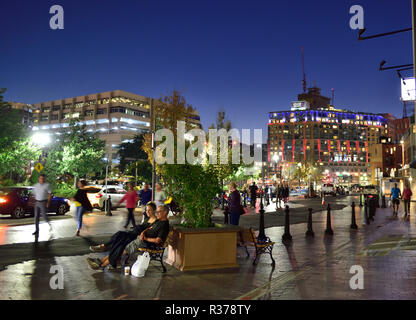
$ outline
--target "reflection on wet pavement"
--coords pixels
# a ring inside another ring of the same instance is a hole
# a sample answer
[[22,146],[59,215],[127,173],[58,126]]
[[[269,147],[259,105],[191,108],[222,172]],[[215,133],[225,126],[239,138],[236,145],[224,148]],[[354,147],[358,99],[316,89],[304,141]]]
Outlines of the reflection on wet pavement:
[[[282,226],[267,227],[266,233],[276,244],[272,253],[277,263],[273,270],[269,256],[263,254],[257,266],[252,266],[253,252],[249,247],[250,257],[246,258],[244,247],[237,248],[239,268],[181,272],[169,266],[166,274],[161,273],[160,264],[152,262],[144,278],[137,278],[122,275],[121,270],[111,271],[94,271],[87,268],[86,257],[101,257],[105,253],[88,253],[88,244],[103,241],[116,231],[122,229],[124,214],[107,217],[103,215],[90,215],[85,218],[88,229],[84,234],[85,238],[74,238],[75,223],[71,218],[52,222],[55,235],[51,240],[46,225],[42,224],[38,246],[33,245],[32,225],[0,227],[0,265],[5,265],[5,269],[0,272],[0,298],[5,299],[206,299],[408,299],[416,298],[416,251],[416,234],[414,216],[408,222],[401,219],[391,219],[391,209],[378,209],[374,222],[369,225],[363,225],[363,210],[357,206],[356,211],[358,230],[350,230],[351,209],[349,205],[354,197],[344,197],[338,200],[346,208],[332,212],[333,236],[325,236],[326,212],[313,213],[314,238],[305,238],[306,226],[304,222],[291,225],[292,243],[284,245],[280,240],[284,231]],[[353,290],[349,288],[350,267],[358,264],[364,268],[364,290]],[[64,290],[52,290],[48,284],[52,275],[49,268],[53,265],[62,266],[64,274]],[[273,213],[267,213],[265,219],[272,220]],[[302,215],[302,207],[297,207],[297,215]]]

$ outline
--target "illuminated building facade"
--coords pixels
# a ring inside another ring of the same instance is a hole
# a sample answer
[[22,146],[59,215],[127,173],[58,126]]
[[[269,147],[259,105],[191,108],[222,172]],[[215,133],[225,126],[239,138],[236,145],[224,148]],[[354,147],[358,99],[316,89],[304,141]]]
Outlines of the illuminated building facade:
[[[150,128],[150,98],[120,90],[112,91],[34,104],[36,110],[33,116],[33,130],[45,131],[59,134],[59,130],[65,130],[69,125],[70,119],[79,119],[79,121],[87,126],[87,130],[91,132],[98,132],[100,138],[106,142],[106,152],[109,163],[118,164],[117,153],[120,143],[131,141],[137,134],[149,132]],[[198,113],[190,115],[190,122],[198,128],[200,125],[200,119]]]
[[278,161],[279,166],[295,165],[299,163],[307,163],[316,166],[321,166],[328,182],[347,184],[354,183],[370,183],[369,171],[370,155],[369,146],[378,143],[380,136],[388,135],[388,121],[383,115],[336,109],[331,106],[324,108],[312,109],[307,101],[297,101],[292,103],[291,111],[278,111],[269,113],[268,128],[268,159],[271,171],[278,166],[272,162]]
[[35,110],[33,106],[23,103],[13,102],[9,102],[12,108],[19,111],[18,112],[20,117],[20,123],[29,128],[32,128],[33,124],[33,114]]

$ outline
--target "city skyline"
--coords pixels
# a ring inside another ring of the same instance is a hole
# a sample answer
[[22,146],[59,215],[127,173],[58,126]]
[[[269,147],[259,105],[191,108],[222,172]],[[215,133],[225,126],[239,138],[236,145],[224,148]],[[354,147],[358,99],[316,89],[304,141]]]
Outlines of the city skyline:
[[[319,1],[315,3],[277,4],[267,1],[256,3],[231,1],[226,4],[215,2],[205,4],[183,1],[176,4],[136,2],[105,3],[90,1],[79,11],[79,3],[65,1],[61,3],[65,11],[65,30],[51,30],[48,25],[50,1],[35,5],[27,1],[2,4],[0,30],[12,30],[2,36],[5,48],[0,66],[3,71],[0,75],[0,80],[7,89],[5,100],[32,103],[119,89],[156,98],[177,89],[182,90],[188,102],[198,109],[204,129],[214,122],[217,110],[224,109],[235,128],[266,128],[268,111],[286,110],[302,90],[302,70],[300,48],[304,46],[307,87],[312,87],[314,82],[321,89],[324,96],[331,97],[331,88],[335,89],[335,107],[377,113],[390,112],[400,118],[402,111],[399,79],[395,73],[378,71],[379,61],[386,60],[388,65],[406,64],[411,61],[410,32],[382,39],[357,42],[357,30],[349,29],[349,8],[356,3],[349,1],[342,3]],[[372,34],[405,28],[411,25],[409,1],[396,2],[393,8],[387,0],[376,3],[361,3],[364,9],[366,33]]]

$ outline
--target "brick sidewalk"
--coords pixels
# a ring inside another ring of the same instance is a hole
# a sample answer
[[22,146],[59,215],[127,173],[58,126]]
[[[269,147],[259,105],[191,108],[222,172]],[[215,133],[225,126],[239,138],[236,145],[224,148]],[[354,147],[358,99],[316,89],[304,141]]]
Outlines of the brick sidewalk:
[[[273,270],[268,256],[262,256],[257,266],[252,266],[253,251],[247,260],[243,247],[238,249],[238,260],[239,268],[214,270],[180,272],[169,266],[166,274],[162,274],[159,265],[152,262],[144,278],[136,278],[109,271],[99,272],[88,269],[85,259],[88,256],[99,256],[103,254],[86,254],[74,256],[51,256],[7,266],[7,269],[0,272],[0,296],[4,299],[414,299],[416,295],[416,263],[416,233],[414,216],[408,221],[388,219],[391,214],[390,209],[379,209],[374,222],[369,225],[362,225],[362,211],[359,206],[356,213],[359,230],[350,230],[351,207],[333,212],[332,217],[334,236],[325,236],[326,213],[318,212],[313,215],[315,238],[305,239],[306,223],[291,225],[293,240],[290,245],[285,245],[280,241],[285,228],[279,226],[266,229],[266,235],[276,242],[273,254],[277,264]],[[65,290],[53,290],[49,289],[50,265],[58,264],[63,267],[65,274]],[[352,290],[349,286],[350,275],[349,270],[352,265],[361,265],[364,270],[364,290]]]

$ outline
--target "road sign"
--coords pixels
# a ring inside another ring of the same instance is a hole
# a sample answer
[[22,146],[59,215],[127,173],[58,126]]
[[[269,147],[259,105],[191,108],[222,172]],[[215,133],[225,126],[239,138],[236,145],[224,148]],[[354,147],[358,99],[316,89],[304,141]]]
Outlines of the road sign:
[[37,163],[34,168],[39,174],[43,169],[44,168],[42,164],[41,163]]

